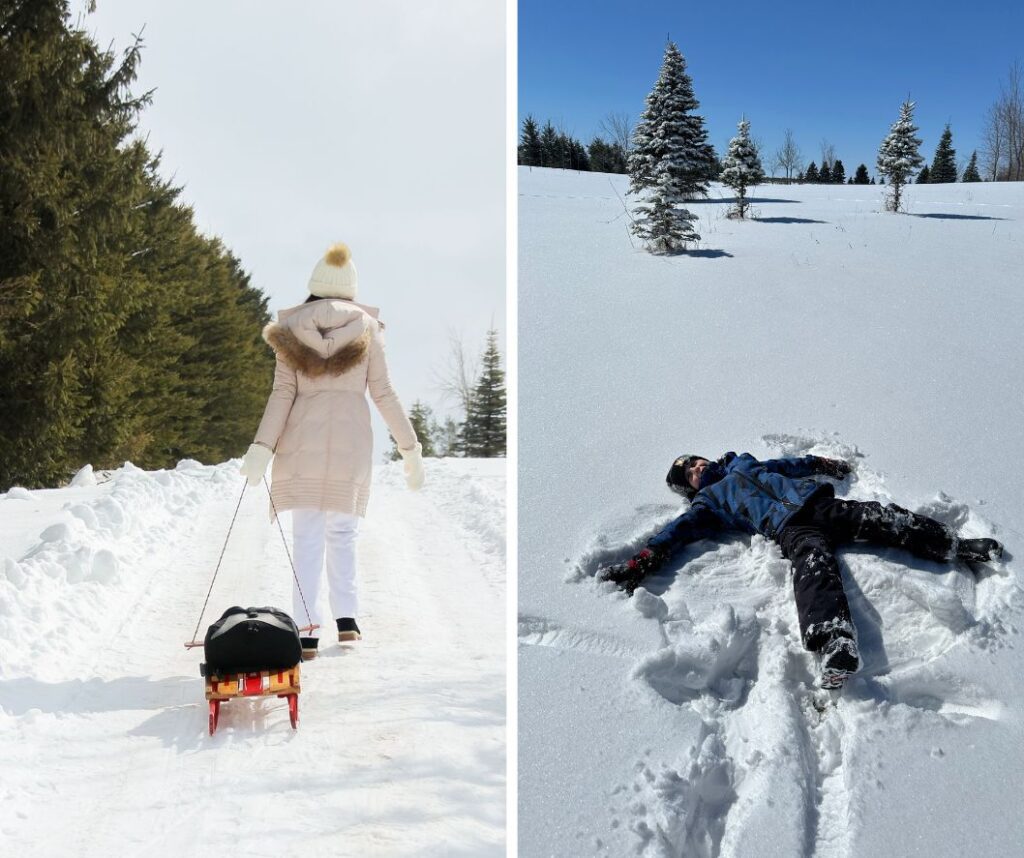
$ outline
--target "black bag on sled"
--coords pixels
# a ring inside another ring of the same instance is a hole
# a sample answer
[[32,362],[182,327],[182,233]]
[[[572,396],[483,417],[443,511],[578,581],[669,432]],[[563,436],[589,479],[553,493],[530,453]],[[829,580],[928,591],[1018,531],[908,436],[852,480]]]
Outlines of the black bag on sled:
[[221,618],[209,627],[204,640],[205,663],[203,667],[203,675],[290,669],[300,662],[302,653],[298,628],[292,618],[281,610],[271,607],[256,607],[244,608],[236,606],[225,611]]

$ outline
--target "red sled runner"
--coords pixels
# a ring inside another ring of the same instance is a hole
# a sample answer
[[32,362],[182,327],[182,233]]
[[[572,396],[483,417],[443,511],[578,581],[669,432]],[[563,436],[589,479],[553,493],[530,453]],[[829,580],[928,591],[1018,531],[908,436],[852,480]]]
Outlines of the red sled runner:
[[265,671],[223,675],[210,675],[205,677],[205,695],[209,703],[209,732],[211,736],[215,733],[219,720],[221,702],[237,697],[255,697],[274,696],[287,699],[291,728],[298,729],[298,696],[300,692],[300,669],[298,664],[288,669],[280,671]]

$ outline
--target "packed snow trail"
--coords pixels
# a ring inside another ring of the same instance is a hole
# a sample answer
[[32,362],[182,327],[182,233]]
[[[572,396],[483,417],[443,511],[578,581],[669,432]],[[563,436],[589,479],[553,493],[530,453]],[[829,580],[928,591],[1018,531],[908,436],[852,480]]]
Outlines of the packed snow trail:
[[[5,654],[0,681],[0,837],[11,854],[89,856],[141,850],[153,854],[223,855],[241,850],[250,855],[503,855],[505,770],[504,535],[504,462],[430,461],[423,492],[407,493],[398,465],[377,469],[370,512],[361,531],[359,554],[364,641],[338,646],[327,627],[320,658],[303,665],[299,730],[292,732],[283,699],[228,700],[216,736],[207,735],[207,708],[198,671],[202,650],[185,651],[241,489],[236,462],[208,468],[184,462],[176,471],[148,473],[127,466],[101,486],[0,495],[0,510],[13,513],[2,529],[7,576],[0,578],[0,638]],[[247,490],[199,635],[230,604],[274,604],[290,610],[291,573],[278,530],[269,524],[266,491]],[[321,617],[330,618],[324,594]]]

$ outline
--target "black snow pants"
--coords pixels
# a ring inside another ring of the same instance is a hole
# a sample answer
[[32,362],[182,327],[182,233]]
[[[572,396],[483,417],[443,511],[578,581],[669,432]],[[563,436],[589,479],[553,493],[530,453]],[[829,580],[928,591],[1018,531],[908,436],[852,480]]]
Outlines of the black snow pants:
[[903,548],[920,557],[941,561],[951,559],[955,549],[955,540],[951,530],[939,522],[894,505],[838,499],[827,496],[812,497],[776,536],[782,552],[794,565],[794,588],[802,639],[806,649],[818,652],[835,633],[852,636],[854,631],[838,565],[833,552],[836,546],[854,542],[866,542]]

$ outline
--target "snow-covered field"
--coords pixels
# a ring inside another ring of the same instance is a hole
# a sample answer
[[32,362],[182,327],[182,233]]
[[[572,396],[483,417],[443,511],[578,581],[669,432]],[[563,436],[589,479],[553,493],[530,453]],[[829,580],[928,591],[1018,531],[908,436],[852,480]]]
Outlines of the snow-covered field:
[[[376,468],[370,510],[359,539],[363,642],[343,647],[327,639],[320,658],[303,666],[299,730],[292,732],[282,699],[234,700],[224,703],[217,735],[209,737],[198,650],[186,651],[243,484],[237,461],[211,467],[185,461],[172,471],[145,472],[126,464],[105,480],[86,473],[70,488],[32,491],[13,489],[0,497],[0,850],[3,854],[40,856],[155,855],[504,856],[505,830],[505,460],[427,460],[427,484],[419,494],[406,491],[400,463]],[[290,610],[290,571],[279,531],[269,523],[267,494],[262,487],[247,490],[199,634],[229,606],[274,604]],[[281,516],[290,541],[290,514]]]
[[[1024,855],[1020,781],[1024,765],[1024,671],[1021,666],[1024,603],[1018,558],[1024,550],[1024,402],[1019,381],[1024,363],[1024,185],[1011,183],[909,187],[907,215],[882,212],[882,187],[761,185],[753,194],[753,221],[725,219],[731,198],[716,185],[709,200],[692,203],[703,239],[697,253],[655,257],[632,245],[623,206],[625,177],[519,168],[519,845],[523,857],[601,855],[859,858],[902,856]],[[740,536],[690,545],[676,565],[631,598],[591,577],[598,566],[629,555],[682,507],[663,484],[671,459],[684,452],[716,457],[727,450],[748,451],[762,458],[813,453],[846,458],[856,469],[836,490],[842,496],[900,503],[946,521],[969,535],[997,535],[1008,547],[1004,561],[981,573],[922,561],[900,551],[857,547],[839,553],[866,663],[835,708],[821,716],[808,701],[813,665],[799,644],[788,565],[773,542]]]

